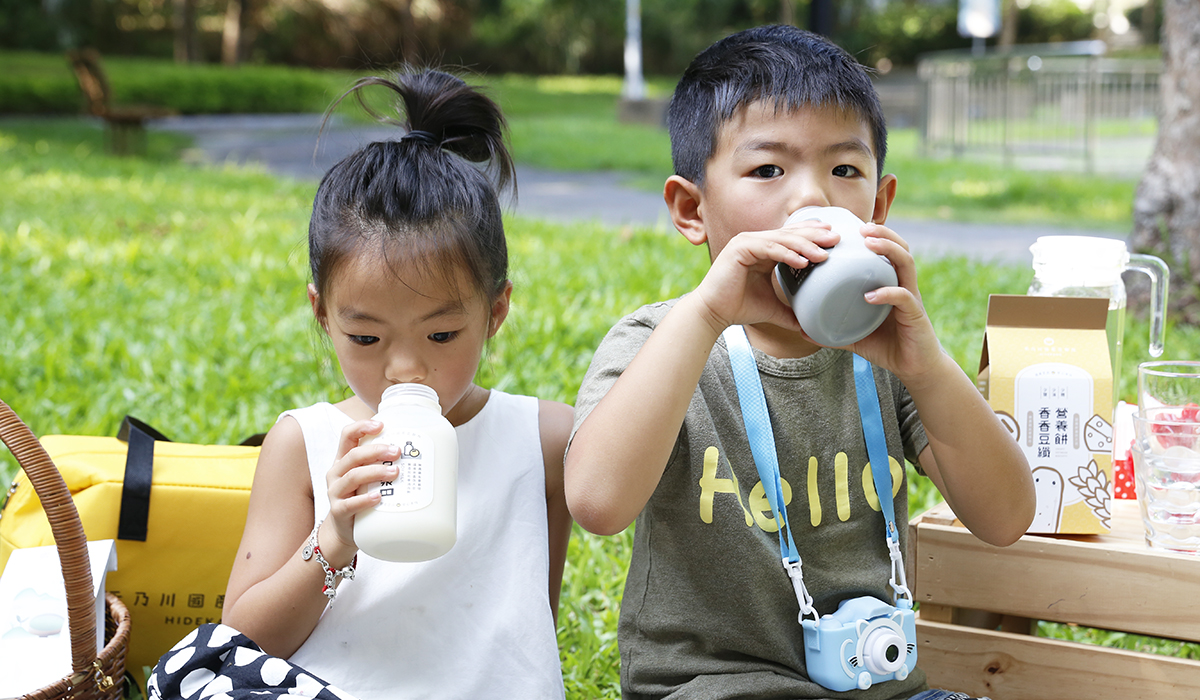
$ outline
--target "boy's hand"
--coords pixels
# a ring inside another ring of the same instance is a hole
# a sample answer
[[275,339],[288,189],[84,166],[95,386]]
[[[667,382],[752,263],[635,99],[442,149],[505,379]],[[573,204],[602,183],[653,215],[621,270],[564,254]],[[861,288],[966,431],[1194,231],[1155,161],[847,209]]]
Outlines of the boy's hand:
[[732,324],[748,325],[766,322],[797,332],[800,328],[789,306],[778,297],[773,283],[775,265],[781,262],[798,269],[826,260],[828,253],[825,249],[836,244],[839,238],[825,222],[805,221],[798,225],[774,230],[739,233],[727,242],[694,292],[702,305],[704,316],[718,334]]
[[848,349],[891,371],[907,385],[935,369],[941,354],[941,347],[921,301],[914,260],[905,241],[893,231],[882,225],[870,223],[861,227],[868,249],[887,258],[896,269],[898,286],[881,288],[866,295],[868,302],[874,304],[891,304],[894,308],[878,329],[861,341],[852,345]]

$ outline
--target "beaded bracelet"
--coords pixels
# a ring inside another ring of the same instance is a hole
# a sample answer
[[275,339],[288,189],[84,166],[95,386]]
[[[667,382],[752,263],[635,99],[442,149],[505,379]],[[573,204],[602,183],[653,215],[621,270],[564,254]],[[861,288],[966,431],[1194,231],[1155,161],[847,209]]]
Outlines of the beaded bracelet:
[[323,519],[316,524],[301,553],[303,561],[308,561],[315,556],[318,563],[324,571],[325,578],[322,588],[322,593],[328,598],[331,605],[337,594],[336,586],[338,578],[351,580],[355,579],[355,569],[357,562],[357,553],[349,565],[339,570],[333,569],[321,552],[318,545],[318,532]]

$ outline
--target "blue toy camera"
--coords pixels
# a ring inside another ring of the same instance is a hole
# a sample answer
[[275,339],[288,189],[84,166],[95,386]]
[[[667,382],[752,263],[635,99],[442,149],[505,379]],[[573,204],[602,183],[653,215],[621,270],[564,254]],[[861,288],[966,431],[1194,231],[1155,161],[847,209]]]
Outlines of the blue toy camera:
[[879,682],[905,679],[915,667],[917,658],[914,614],[911,600],[902,598],[897,601],[900,607],[891,606],[874,597],[864,596],[843,601],[836,612],[816,620],[802,619],[808,676],[827,689],[840,692],[856,688],[864,690]]

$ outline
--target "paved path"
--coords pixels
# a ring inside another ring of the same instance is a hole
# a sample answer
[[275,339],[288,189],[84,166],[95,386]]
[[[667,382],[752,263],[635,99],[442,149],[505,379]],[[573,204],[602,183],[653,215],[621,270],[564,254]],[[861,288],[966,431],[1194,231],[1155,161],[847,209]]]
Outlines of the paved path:
[[[317,179],[338,160],[369,141],[398,137],[394,127],[362,125],[349,126],[333,121],[317,139],[321,115],[301,114],[295,115],[247,115],[175,117],[157,121],[151,128],[188,133],[195,139],[195,149],[187,155],[197,161],[213,162],[259,163],[272,172],[301,179]],[[672,230],[661,195],[624,185],[620,173],[561,173],[520,166],[517,170],[519,198],[514,212],[518,215],[564,222],[595,221],[610,225],[636,225],[667,231]],[[1116,237],[1112,232],[1005,224],[969,224],[940,221],[908,220],[891,218],[888,224],[906,238],[915,252],[926,255],[961,254],[980,259],[1030,264],[1029,246],[1041,235],[1088,235]]]

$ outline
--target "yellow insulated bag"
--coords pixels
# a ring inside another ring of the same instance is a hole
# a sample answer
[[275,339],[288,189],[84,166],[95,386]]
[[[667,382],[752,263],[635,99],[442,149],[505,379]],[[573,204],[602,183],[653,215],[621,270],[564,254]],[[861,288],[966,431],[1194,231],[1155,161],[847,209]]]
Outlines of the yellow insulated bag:
[[[117,438],[64,435],[48,435],[39,440],[62,475],[78,511],[88,540],[117,539],[118,570],[108,575],[108,589],[120,597],[131,613],[130,643],[125,666],[144,688],[144,667],[152,667],[163,654],[197,625],[220,621],[227,581],[243,530],[261,436],[255,436],[239,446],[173,443],[137,419],[126,417]],[[0,569],[14,549],[55,544],[38,497],[23,471],[19,473],[0,512]]]

